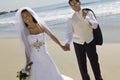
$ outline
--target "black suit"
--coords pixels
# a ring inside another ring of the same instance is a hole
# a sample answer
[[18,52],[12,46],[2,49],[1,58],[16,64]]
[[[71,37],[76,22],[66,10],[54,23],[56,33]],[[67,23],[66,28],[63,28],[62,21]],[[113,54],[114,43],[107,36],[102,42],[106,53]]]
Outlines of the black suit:
[[76,42],[73,42],[76,55],[79,67],[82,77],[83,80],[90,80],[90,78],[88,74],[87,67],[87,61],[86,56],[88,56],[88,58],[90,61],[91,66],[96,80],[102,80],[101,75],[99,64],[98,60],[98,56],[96,50],[96,46],[94,42],[95,41],[90,42],[89,44],[85,43],[83,45],[75,43]]

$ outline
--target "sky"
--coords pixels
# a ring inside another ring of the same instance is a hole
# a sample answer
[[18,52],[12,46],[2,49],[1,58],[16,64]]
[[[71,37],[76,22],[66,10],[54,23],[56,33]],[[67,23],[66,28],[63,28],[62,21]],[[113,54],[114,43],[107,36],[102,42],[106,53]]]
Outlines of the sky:
[[0,0],[0,12],[3,11],[8,11],[13,10],[23,7],[27,6],[25,7],[31,7],[31,8],[43,6],[55,4],[57,3],[68,2],[68,0]]

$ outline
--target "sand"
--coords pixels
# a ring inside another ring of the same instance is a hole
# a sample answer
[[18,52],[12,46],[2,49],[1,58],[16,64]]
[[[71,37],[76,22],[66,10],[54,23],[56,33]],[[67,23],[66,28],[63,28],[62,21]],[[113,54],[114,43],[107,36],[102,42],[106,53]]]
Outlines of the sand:
[[[25,61],[25,57],[21,50],[21,48],[19,40],[16,38],[9,39],[9,38],[7,39],[0,39],[0,64],[0,80],[19,80],[16,77],[16,72],[20,70],[20,69],[24,67]],[[101,68],[101,70],[104,80],[119,80],[120,72],[120,49],[120,43],[105,43],[101,46],[97,46],[98,56],[99,54],[99,60]],[[52,41],[47,41],[48,50],[56,64],[62,74],[72,77],[75,80],[82,80],[79,71],[77,63],[76,58],[74,51],[73,45],[71,45],[71,51],[64,52],[59,46]],[[94,80],[94,77],[88,60],[88,68],[91,79],[92,80]],[[63,43],[64,45],[64,42]]]

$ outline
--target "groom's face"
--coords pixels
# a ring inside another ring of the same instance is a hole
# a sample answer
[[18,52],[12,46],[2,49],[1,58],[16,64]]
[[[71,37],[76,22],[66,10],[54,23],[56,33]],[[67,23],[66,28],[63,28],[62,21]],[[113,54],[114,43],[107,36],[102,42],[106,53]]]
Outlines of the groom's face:
[[81,7],[80,6],[80,2],[75,1],[77,0],[72,0],[71,2],[70,0],[70,5],[73,10],[77,12],[80,11]]

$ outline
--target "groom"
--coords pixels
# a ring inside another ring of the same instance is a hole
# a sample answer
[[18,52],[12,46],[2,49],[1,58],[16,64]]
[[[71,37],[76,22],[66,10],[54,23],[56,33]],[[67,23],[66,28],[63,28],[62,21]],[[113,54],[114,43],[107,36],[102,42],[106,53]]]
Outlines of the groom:
[[67,41],[65,45],[65,51],[70,50],[70,43],[72,40],[73,38],[73,43],[77,59],[79,67],[81,74],[83,80],[90,80],[90,79],[87,69],[87,62],[86,55],[90,61],[91,66],[95,77],[95,80],[103,80],[101,75],[100,68],[98,60],[98,55],[96,50],[96,46],[93,39],[94,39],[92,31],[94,29],[96,29],[98,24],[97,21],[94,16],[92,12],[88,11],[90,12],[85,11],[85,12],[82,11],[80,6],[81,4],[79,0],[69,0],[69,4],[70,6],[75,12],[72,17],[68,20],[67,33]]

